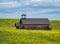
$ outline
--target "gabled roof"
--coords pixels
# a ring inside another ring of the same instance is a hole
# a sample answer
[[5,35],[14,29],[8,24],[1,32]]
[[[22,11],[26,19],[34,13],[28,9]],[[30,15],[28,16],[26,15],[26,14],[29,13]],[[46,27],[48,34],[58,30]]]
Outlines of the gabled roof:
[[46,18],[27,18],[25,19],[21,19],[22,23],[25,24],[50,24],[48,19]]

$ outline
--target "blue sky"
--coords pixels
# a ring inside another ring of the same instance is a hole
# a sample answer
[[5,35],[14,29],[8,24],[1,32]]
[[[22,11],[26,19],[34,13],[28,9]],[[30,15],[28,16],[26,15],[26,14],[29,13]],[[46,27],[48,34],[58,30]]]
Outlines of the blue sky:
[[0,0],[0,18],[21,18],[21,14],[25,13],[26,15],[27,13],[27,18],[44,18],[55,19],[60,20],[60,0]]

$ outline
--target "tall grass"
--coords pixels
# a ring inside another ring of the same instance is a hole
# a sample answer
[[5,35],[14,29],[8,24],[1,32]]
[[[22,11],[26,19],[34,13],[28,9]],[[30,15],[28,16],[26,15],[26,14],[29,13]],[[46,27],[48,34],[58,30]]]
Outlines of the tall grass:
[[60,22],[60,21],[54,20],[50,20],[50,24],[52,25],[50,25],[52,28],[52,30],[26,30],[20,29],[16,29],[14,25],[15,25],[15,23],[19,22],[19,19],[0,19],[0,44],[60,44],[60,24],[59,26]]

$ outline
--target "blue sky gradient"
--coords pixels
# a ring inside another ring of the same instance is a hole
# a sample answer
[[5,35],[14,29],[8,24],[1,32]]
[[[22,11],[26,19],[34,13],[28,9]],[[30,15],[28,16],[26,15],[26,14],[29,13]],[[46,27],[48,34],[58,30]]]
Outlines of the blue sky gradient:
[[55,19],[56,20],[60,20],[60,0],[0,0],[0,18],[21,18],[21,14],[23,14],[23,13],[27,14],[27,18],[48,18],[54,20]]

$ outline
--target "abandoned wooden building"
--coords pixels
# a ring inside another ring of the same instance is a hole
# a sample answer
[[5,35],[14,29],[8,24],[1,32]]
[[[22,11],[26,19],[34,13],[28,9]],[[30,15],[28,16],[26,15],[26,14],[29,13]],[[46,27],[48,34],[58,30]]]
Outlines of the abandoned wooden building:
[[49,30],[49,26],[50,24],[48,18],[26,18],[26,15],[24,14],[22,14],[22,19],[21,17],[20,22],[15,24],[16,28],[21,29],[45,29]]

